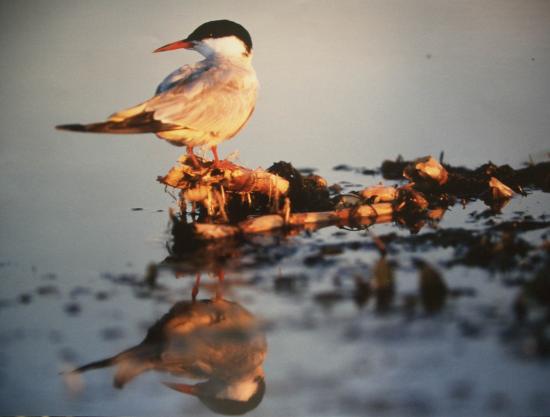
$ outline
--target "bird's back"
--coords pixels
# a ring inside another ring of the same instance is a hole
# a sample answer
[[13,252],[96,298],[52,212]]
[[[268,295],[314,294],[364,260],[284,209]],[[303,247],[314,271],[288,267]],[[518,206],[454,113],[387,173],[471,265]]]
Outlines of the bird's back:
[[192,68],[183,68],[178,72],[174,72],[161,83],[158,90],[162,91],[147,102],[144,110],[154,112],[154,118],[165,124],[179,126],[180,128],[157,132],[158,136],[177,145],[196,146],[208,145],[213,146],[234,136],[246,124],[254,109],[257,97],[258,83],[256,74],[251,64],[237,65],[231,61],[210,62],[205,60]]

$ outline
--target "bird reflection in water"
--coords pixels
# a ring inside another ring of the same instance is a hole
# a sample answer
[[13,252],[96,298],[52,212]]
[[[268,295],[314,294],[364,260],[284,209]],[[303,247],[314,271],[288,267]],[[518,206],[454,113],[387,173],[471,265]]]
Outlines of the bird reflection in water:
[[219,294],[212,299],[178,302],[158,321],[149,329],[145,338],[140,344],[109,358],[87,364],[72,371],[78,373],[93,369],[115,366],[114,386],[120,388],[145,371],[154,370],[164,372],[183,377],[203,381],[195,384],[165,382],[165,385],[177,391],[194,396],[214,412],[229,415],[238,415],[243,414],[257,407],[263,399],[265,389],[264,372],[262,366],[267,350],[266,338],[256,318],[240,304],[223,299]]

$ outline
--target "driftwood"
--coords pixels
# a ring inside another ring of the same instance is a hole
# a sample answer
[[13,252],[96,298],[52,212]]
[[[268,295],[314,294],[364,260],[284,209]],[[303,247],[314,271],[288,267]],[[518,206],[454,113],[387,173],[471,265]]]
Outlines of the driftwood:
[[278,176],[261,169],[252,170],[228,161],[222,161],[218,167],[213,167],[211,162],[196,156],[199,167],[193,166],[188,156],[184,155],[178,160],[178,164],[171,169],[164,177],[159,177],[158,181],[169,186],[184,190],[189,201],[200,201],[207,198],[208,189],[220,185],[226,192],[247,193],[258,192],[271,197],[287,194],[289,186],[288,181]]
[[444,167],[431,156],[427,156],[416,160],[406,166],[403,171],[403,176],[408,179],[414,182],[424,182],[437,184],[441,186],[447,182],[448,178],[448,172]]
[[285,214],[273,214],[254,217],[238,223],[237,225],[232,225],[197,223],[194,224],[196,234],[203,239],[214,239],[233,236],[240,234],[250,234],[266,232],[286,227],[303,226],[310,224],[329,224],[344,223],[348,224],[353,221],[359,222],[364,219],[370,219],[372,223],[379,219],[383,219],[390,220],[393,213],[393,206],[389,203],[375,203],[362,205],[355,207],[326,212],[309,212],[289,214],[285,220]]
[[505,200],[511,198],[515,192],[511,188],[504,184],[495,177],[491,177],[489,181],[489,187],[491,188],[492,196],[493,200]]
[[249,169],[226,160],[220,162],[215,165],[212,161],[208,161],[196,156],[198,166],[194,164],[188,155],[184,155],[179,159],[177,164],[163,177],[158,177],[158,181],[168,186],[181,190],[181,195],[180,205],[185,208],[189,202],[193,209],[197,208],[211,218],[221,218],[225,223],[229,222],[231,213],[227,214],[228,203],[236,198],[248,204],[249,208],[253,211],[252,195],[264,195],[268,203],[263,203],[276,211],[281,196],[285,196],[289,190],[289,182],[284,178],[259,168],[254,170]]

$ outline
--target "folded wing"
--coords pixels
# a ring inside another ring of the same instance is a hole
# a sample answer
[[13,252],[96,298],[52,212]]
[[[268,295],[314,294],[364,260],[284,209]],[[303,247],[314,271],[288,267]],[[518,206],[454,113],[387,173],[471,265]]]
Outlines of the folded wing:
[[148,100],[133,107],[112,114],[107,121],[96,123],[59,125],[56,129],[84,132],[123,134],[128,133],[154,133],[184,130],[198,134],[206,133],[213,136],[230,137],[245,123],[253,108],[256,97],[256,86],[253,82],[249,85],[230,71],[220,71],[212,72],[210,67],[187,66],[170,74],[157,88],[158,94]]

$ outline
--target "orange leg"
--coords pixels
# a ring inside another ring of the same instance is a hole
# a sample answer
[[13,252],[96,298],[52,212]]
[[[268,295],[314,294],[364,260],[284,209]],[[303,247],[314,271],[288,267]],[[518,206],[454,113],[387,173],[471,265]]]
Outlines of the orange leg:
[[211,166],[213,168],[226,169],[230,169],[234,167],[234,164],[226,160],[220,160],[218,154],[217,150],[217,146],[212,146],[211,149],[212,153],[214,157],[214,161]]
[[217,151],[217,145],[213,146],[212,145],[211,150],[212,151],[214,158],[214,164],[217,165],[219,161],[219,157]]
[[223,270],[219,270],[216,274],[218,278],[218,284],[216,288],[216,292],[215,299],[220,301],[223,297],[223,288],[224,278],[225,274]]
[[196,274],[195,284],[193,285],[192,292],[192,302],[195,302],[199,291],[200,282],[201,278],[201,274],[199,273]]
[[188,146],[186,147],[188,156],[190,157],[195,168],[199,168],[200,166],[200,165],[193,151],[193,147],[192,146]]

